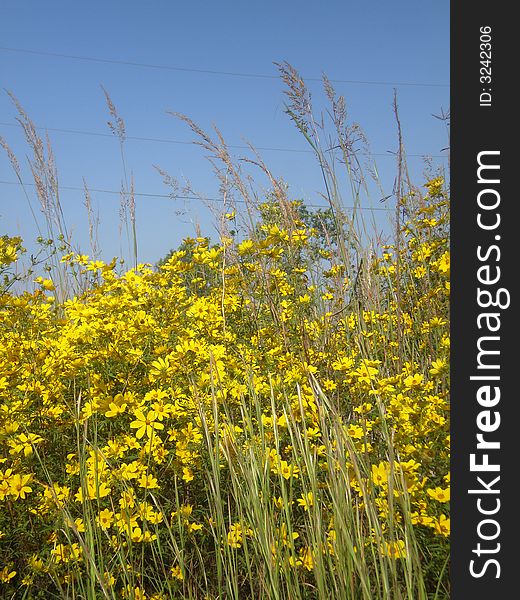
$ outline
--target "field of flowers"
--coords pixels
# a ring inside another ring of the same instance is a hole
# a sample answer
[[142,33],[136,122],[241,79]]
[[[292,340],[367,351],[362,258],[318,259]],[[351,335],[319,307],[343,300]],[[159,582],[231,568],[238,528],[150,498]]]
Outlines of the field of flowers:
[[33,292],[14,293],[9,286],[9,276],[23,250],[19,238],[0,239],[0,266],[4,280],[0,301],[0,597],[4,598],[214,598],[364,598],[449,598],[448,575],[449,537],[449,198],[442,178],[429,181],[421,198],[402,198],[404,220],[400,245],[377,248],[351,278],[339,255],[312,244],[318,233],[290,215],[281,223],[261,223],[252,237],[239,242],[225,236],[217,246],[203,238],[189,239],[158,268],[145,265],[119,273],[116,266],[70,252],[61,259],[66,271],[89,282],[86,292],[62,301],[55,294],[55,281],[40,277]]

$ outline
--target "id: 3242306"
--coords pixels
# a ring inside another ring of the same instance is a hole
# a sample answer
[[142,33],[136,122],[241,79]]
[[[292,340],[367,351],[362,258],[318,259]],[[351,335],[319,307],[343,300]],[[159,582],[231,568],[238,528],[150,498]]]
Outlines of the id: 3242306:
[[480,29],[480,82],[483,86],[480,95],[480,106],[491,106],[492,98],[491,92],[492,74],[491,62],[492,58],[492,45],[491,26],[482,26]]

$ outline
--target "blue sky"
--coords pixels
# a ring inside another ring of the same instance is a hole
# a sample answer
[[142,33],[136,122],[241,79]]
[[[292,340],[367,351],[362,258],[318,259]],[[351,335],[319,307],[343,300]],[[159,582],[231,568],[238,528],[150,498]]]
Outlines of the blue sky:
[[[0,72],[2,88],[13,92],[38,126],[49,128],[62,186],[82,187],[83,177],[91,188],[120,190],[123,172],[116,138],[51,131],[61,129],[108,133],[106,105],[100,84],[107,89],[126,124],[127,136],[158,138],[189,142],[195,139],[185,125],[167,114],[167,110],[183,112],[205,129],[217,124],[229,144],[241,145],[246,139],[257,146],[306,150],[308,146],[284,113],[283,85],[277,78],[241,77],[60,58],[18,51],[25,50],[214,71],[276,75],[274,62],[289,61],[304,77],[319,78],[325,72],[330,79],[439,84],[433,86],[336,83],[337,92],[345,96],[350,119],[362,125],[373,152],[387,156],[375,156],[384,194],[391,194],[395,176],[395,160],[387,153],[397,149],[396,127],[392,112],[393,90],[396,86],[407,154],[433,155],[432,166],[447,166],[447,134],[445,125],[431,115],[449,109],[449,2],[374,2],[235,2],[113,1],[84,3],[56,0],[52,2],[3,2],[0,8]],[[134,174],[137,192],[155,194],[169,193],[152,165],[158,165],[177,179],[187,178],[195,189],[209,197],[218,197],[218,184],[202,150],[194,145],[128,139],[125,145],[126,164]],[[200,201],[173,201],[167,198],[137,197],[137,215],[140,262],[155,262],[185,237],[194,235],[196,222],[204,233],[214,235],[212,212]],[[309,153],[266,150],[261,153],[270,170],[289,184],[291,196],[318,204],[323,187],[318,166]],[[29,248],[37,233],[20,186],[0,184],[0,233],[23,235]],[[121,251],[118,235],[119,201],[117,194],[91,193],[101,219],[99,234],[103,258],[109,259]],[[76,242],[88,253],[88,234],[82,192],[63,189],[61,198],[67,222]],[[27,152],[20,129],[14,126],[16,112],[5,92],[0,94],[0,135],[6,139],[22,163]],[[327,109],[319,82],[308,82],[317,112]],[[407,159],[413,179],[420,184],[425,165],[420,156]],[[0,181],[16,181],[4,153],[0,157]],[[387,231],[387,213],[377,212],[377,227]],[[28,169],[23,165],[24,179],[30,181]],[[259,190],[266,182],[259,176]],[[373,205],[382,207],[374,195]]]

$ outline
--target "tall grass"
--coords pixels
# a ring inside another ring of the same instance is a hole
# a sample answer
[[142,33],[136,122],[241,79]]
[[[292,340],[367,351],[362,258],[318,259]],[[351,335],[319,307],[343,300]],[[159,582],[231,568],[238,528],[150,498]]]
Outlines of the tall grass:
[[[29,161],[44,218],[45,235],[57,243],[50,268],[61,302],[82,293],[79,305],[92,309],[91,324],[76,315],[78,333],[69,333],[67,350],[76,362],[62,377],[60,402],[66,417],[26,451],[54,522],[45,521],[53,549],[26,582],[10,588],[22,598],[54,597],[95,600],[120,598],[255,599],[435,600],[450,597],[446,571],[449,556],[445,538],[433,536],[437,505],[432,510],[419,498],[428,479],[438,485],[447,463],[429,450],[445,443],[444,430],[428,434],[424,448],[402,440],[398,418],[417,421],[417,444],[430,401],[441,407],[432,417],[444,420],[445,379],[420,387],[440,348],[448,346],[442,328],[448,317],[444,281],[439,276],[448,220],[444,191],[434,181],[426,198],[408,181],[396,98],[394,105],[399,141],[395,239],[387,246],[370,236],[360,205],[371,197],[358,148],[368,145],[360,128],[348,122],[345,102],[324,78],[332,132],[314,113],[309,92],[296,70],[286,63],[279,65],[287,96],[286,112],[317,156],[329,209],[315,214],[316,229],[307,227],[312,216],[290,198],[284,182],[274,176],[258,154],[246,161],[235,162],[219,129],[210,135],[185,115],[177,115],[196,134],[198,143],[209,152],[225,202],[216,223],[222,240],[216,248],[189,240],[153,274],[138,264],[134,180],[127,175],[124,155],[125,125],[107,92],[103,89],[112,120],[109,126],[119,140],[123,170],[121,217],[133,253],[134,269],[119,280],[105,264],[96,286],[85,276],[87,260],[70,252],[68,262],[59,262],[58,250],[73,249],[60,204],[57,170],[49,142],[46,147],[17,99],[20,121],[35,157]],[[156,477],[162,464],[168,487],[136,489],[135,479],[121,476],[121,457],[109,447],[123,436],[125,411],[138,411],[155,363],[176,341],[159,342],[171,309],[182,324],[199,299],[215,301],[214,322],[197,332],[188,324],[179,343],[208,345],[209,369],[181,362],[184,350],[177,350],[182,370],[182,397],[190,399],[189,421],[200,433],[200,449],[185,463],[175,453],[179,430],[164,442],[158,429],[147,432],[138,455],[141,476]],[[142,327],[141,342],[128,346],[122,358],[108,328],[100,338],[94,328],[104,328],[110,317],[95,312],[112,293],[132,300],[131,318],[121,312],[122,330]],[[238,200],[245,202],[243,238],[256,248],[253,265],[228,225]],[[119,422],[91,400],[95,386],[111,399],[129,393]],[[80,485],[75,503],[61,478],[66,451],[75,456]],[[81,362],[82,327],[91,327],[103,362]],[[241,378],[232,396],[211,327]],[[267,202],[259,196],[244,165],[255,167],[268,179],[272,191]],[[283,269],[294,290],[294,310],[289,314],[275,275]],[[56,350],[36,357],[33,372],[68,363]],[[84,189],[93,254],[99,250],[88,187]],[[285,370],[270,369],[259,384],[259,369],[274,357],[282,363],[289,356]],[[146,318],[162,314],[155,337],[148,338]],[[152,458],[155,441],[169,451],[157,465]],[[303,234],[316,242],[310,251],[292,241]],[[139,358],[121,377],[117,365],[133,355]],[[101,524],[103,511],[120,519],[116,527]],[[169,288],[182,287],[182,300],[169,300]],[[247,364],[248,343],[258,356],[258,364]],[[266,351],[260,342],[264,335],[277,339]],[[118,489],[119,497],[100,493],[109,484]],[[16,159],[4,141],[14,171],[20,173]],[[345,192],[355,207],[350,214],[344,209]],[[54,336],[63,322],[51,322],[48,333]],[[21,427],[29,434],[35,423],[28,417]],[[14,433],[1,421],[7,445]],[[18,305],[6,296],[5,304],[14,314]],[[166,181],[176,186],[175,180],[159,169]],[[152,287],[140,297],[139,285]],[[59,319],[71,306],[58,308]],[[22,468],[15,452],[13,468]],[[229,309],[230,294],[237,305]],[[424,478],[412,474],[420,467]],[[132,319],[140,311],[138,326]]]

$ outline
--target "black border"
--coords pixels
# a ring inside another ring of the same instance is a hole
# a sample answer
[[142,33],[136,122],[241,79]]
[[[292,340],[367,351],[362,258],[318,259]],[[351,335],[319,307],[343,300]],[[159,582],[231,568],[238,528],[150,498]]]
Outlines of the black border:
[[[483,599],[499,600],[520,597],[520,566],[515,557],[520,555],[520,505],[516,483],[520,483],[520,421],[518,407],[520,403],[520,350],[516,295],[512,290],[520,264],[518,217],[520,161],[513,145],[518,127],[518,103],[513,107],[519,32],[512,11],[514,4],[505,2],[452,2],[451,7],[451,292],[451,325],[452,343],[451,376],[452,477],[451,484],[451,570],[452,598],[456,600]],[[470,454],[475,452],[477,428],[476,420],[480,407],[476,399],[476,393],[481,383],[469,379],[477,373],[477,338],[484,333],[477,328],[477,315],[485,310],[477,306],[477,269],[482,265],[477,256],[477,246],[487,247],[494,243],[500,244],[500,261],[489,261],[501,268],[501,281],[496,287],[506,287],[512,294],[509,308],[500,311],[500,375],[501,401],[495,410],[500,411],[501,425],[494,438],[500,440],[501,449],[488,452],[491,461],[500,463],[499,483],[501,508],[495,517],[502,529],[496,541],[487,544],[500,543],[500,551],[490,556],[500,562],[500,578],[494,565],[490,565],[481,578],[470,575],[469,564],[473,557],[482,568],[484,555],[479,558],[473,552],[478,542],[477,525],[484,517],[477,510],[477,495],[467,494],[474,488],[478,474],[470,471]],[[500,184],[494,187],[500,192],[500,227],[492,232],[482,231],[477,224],[477,196],[482,187],[477,181],[478,153],[487,150],[500,150]],[[491,86],[480,81],[480,27],[490,26],[492,31]],[[479,100],[482,90],[489,87],[492,95],[491,106],[480,106]],[[494,241],[496,233],[500,235],[500,242]]]

